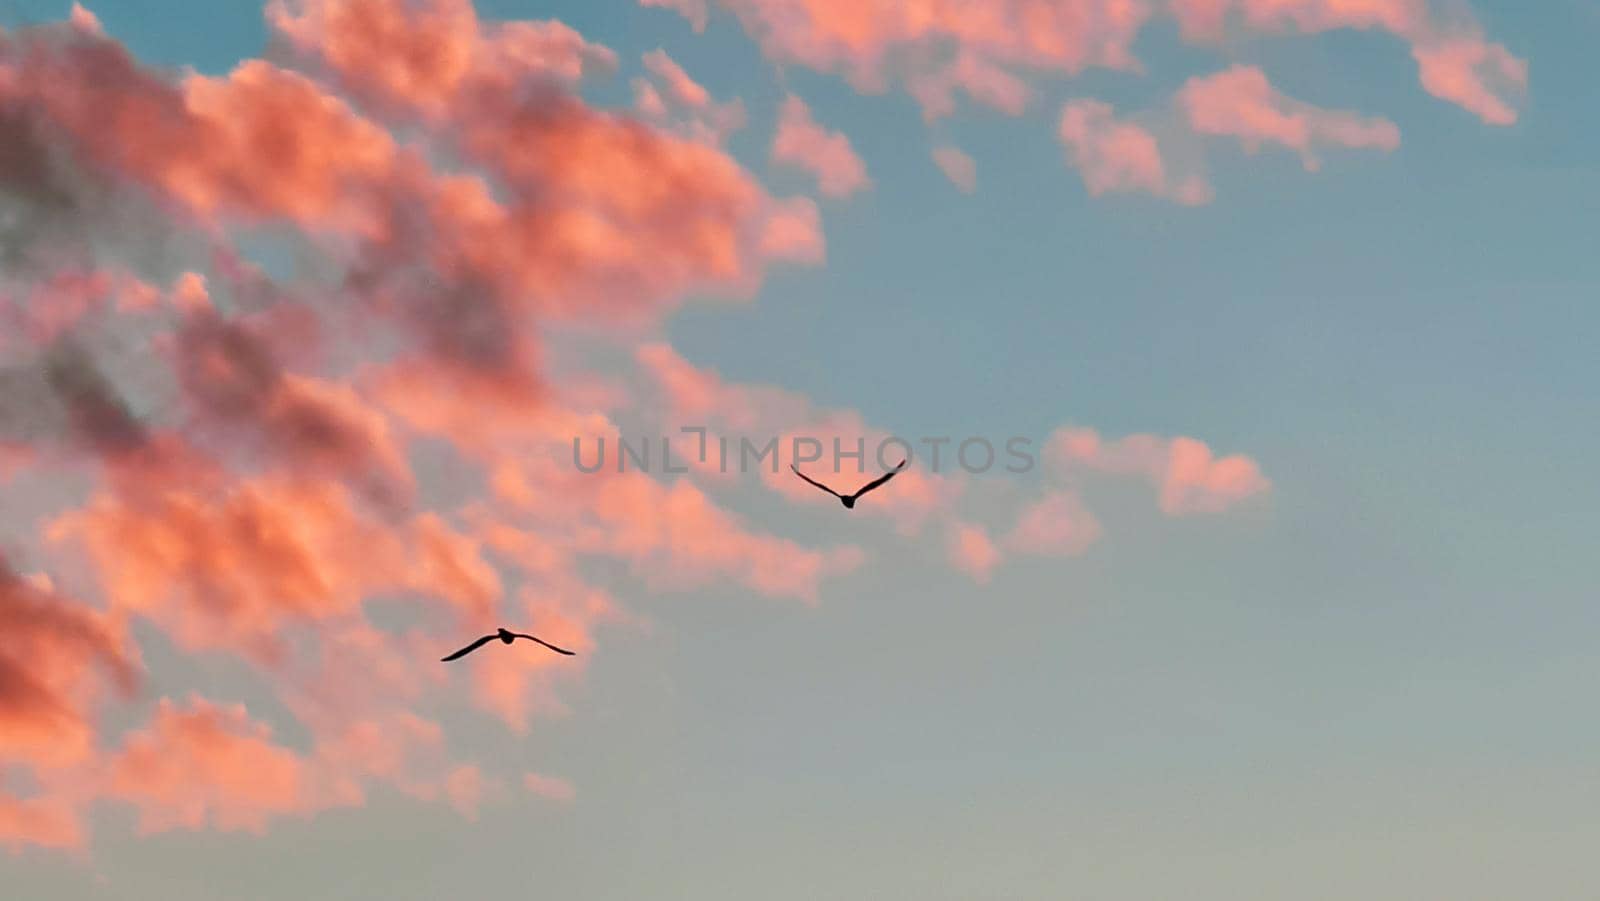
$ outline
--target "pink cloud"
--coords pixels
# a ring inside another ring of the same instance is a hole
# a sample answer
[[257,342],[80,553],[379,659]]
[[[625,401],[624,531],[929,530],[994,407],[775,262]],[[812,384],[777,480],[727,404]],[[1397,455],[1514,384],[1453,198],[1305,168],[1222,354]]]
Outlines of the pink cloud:
[[710,104],[710,95],[701,85],[696,82],[675,62],[662,49],[645,53],[643,58],[645,66],[661,80],[674,100],[682,105],[694,108],[702,108]]
[[761,593],[815,602],[818,582],[825,576],[842,574],[856,568],[862,560],[861,551],[847,546],[824,552],[808,550],[792,542],[746,532],[737,519],[716,507],[699,489],[681,481],[668,488],[642,477],[606,479],[594,500],[595,516],[610,528],[598,539],[611,554],[629,559],[661,587],[690,588],[705,584],[715,575],[731,578]]
[[1256,31],[1293,30],[1310,33],[1342,28],[1368,29],[1379,28],[1398,33],[1406,33],[1422,25],[1427,19],[1427,0],[1281,0],[1173,0],[1174,11],[1183,25],[1195,34],[1216,35],[1231,10],[1239,13],[1245,25]]
[[1276,91],[1258,67],[1237,66],[1210,76],[1189,79],[1177,97],[1191,127],[1201,134],[1233,136],[1253,153],[1265,143],[1275,143],[1299,152],[1307,169],[1314,170],[1320,166],[1313,152],[1318,145],[1393,150],[1400,145],[1399,129],[1386,119],[1362,117],[1353,113],[1320,109],[1291,99]]
[[486,780],[481,770],[475,765],[460,765],[451,771],[445,782],[445,790],[450,802],[462,816],[468,819],[476,819],[478,809],[486,790]]
[[956,147],[946,145],[934,148],[932,154],[934,161],[951,183],[967,194],[976,191],[976,165],[971,157]]
[[568,781],[553,777],[531,772],[524,774],[523,783],[525,788],[530,792],[540,797],[555,801],[569,803],[574,800],[576,793],[574,788]]
[[737,99],[724,103],[715,102],[707,90],[692,78],[663,51],[658,49],[643,55],[643,62],[650,78],[634,78],[635,108],[645,120],[675,129],[689,138],[719,146],[728,135],[744,127],[746,115],[743,103]]
[[981,584],[989,582],[993,570],[1001,561],[1001,554],[982,526],[960,523],[953,528],[949,537],[949,552],[955,566]]
[[102,702],[131,693],[137,682],[137,669],[116,620],[56,593],[47,576],[25,580],[0,560],[0,763],[19,762],[47,768],[83,763],[95,751],[95,713]]
[[1016,552],[1050,556],[1076,556],[1083,553],[1102,536],[1103,530],[1098,520],[1082,503],[1075,493],[1057,491],[1048,494],[1025,509],[1005,539],[1005,545]]
[[1236,17],[1241,26],[1252,32],[1267,34],[1287,32],[1317,33],[1338,29],[1380,29],[1408,41],[1419,64],[1422,87],[1430,94],[1469,110],[1491,125],[1510,125],[1518,118],[1511,99],[1526,87],[1526,63],[1500,45],[1486,41],[1481,30],[1464,6],[1455,6],[1448,17],[1435,16],[1426,0],[1194,0],[1172,0],[1172,8],[1188,40],[1208,43],[1222,38],[1229,22]]
[[1080,467],[1104,472],[1144,476],[1158,488],[1160,508],[1169,515],[1222,512],[1249,498],[1267,492],[1271,486],[1254,460],[1241,454],[1218,458],[1204,442],[1188,437],[1165,439],[1149,435],[1135,435],[1109,442],[1091,429],[1063,428],[1051,435],[1045,453],[1046,460],[1058,469],[1069,470]]
[[518,84],[543,80],[574,83],[590,72],[614,70],[617,61],[611,50],[585,41],[577,32],[557,21],[481,24],[471,0],[269,0],[266,9],[268,23],[302,54],[317,60],[335,75],[342,87],[364,102],[389,111],[411,110],[433,119],[445,117],[465,93],[480,90],[510,90]]
[[[79,228],[43,232],[37,268],[9,273],[0,341],[9,360],[38,361],[36,412],[51,428],[0,444],[0,488],[13,470],[65,486],[38,525],[16,521],[31,574],[0,579],[0,764],[20,770],[29,793],[0,789],[0,844],[81,847],[100,804],[130,804],[142,829],[263,830],[279,819],[361,804],[376,784],[469,814],[509,776],[454,757],[444,728],[418,711],[473,704],[519,735],[565,710],[567,691],[605,651],[605,629],[637,624],[636,595],[713,589],[810,602],[866,561],[855,544],[806,545],[742,515],[704,464],[680,478],[573,472],[572,436],[617,436],[623,418],[692,412],[721,437],[741,431],[876,443],[886,429],[780,388],[730,382],[651,341],[665,315],[692,297],[751,299],[775,264],[821,262],[827,253],[815,201],[775,197],[719,144],[728,110],[663,55],[646,58],[646,109],[600,108],[579,92],[585,76],[614,67],[616,55],[557,22],[482,22],[467,0],[280,0],[267,6],[280,61],[246,60],[226,75],[172,74],[144,65],[85,18],[11,33],[0,44],[0,119],[32,123],[38,152],[97,190],[73,197],[81,222],[141,223],[111,238]],[[894,21],[899,8],[875,4],[859,26],[822,21],[818,46],[856,54],[846,66],[1013,112],[1028,102],[1028,69],[1131,63],[1119,44],[1145,13],[1082,3],[1009,7],[999,21],[976,9],[937,8],[936,22]],[[961,513],[967,480],[911,468],[869,506],[868,518],[909,542],[923,526],[962,528],[958,562],[985,574],[1014,548],[1002,528]],[[142,676],[141,644],[153,635],[163,648],[229,667],[269,701],[254,712],[197,698],[162,701],[150,720],[122,737],[109,731]],[[1161,477],[1176,509],[1204,508],[1251,490],[1241,466],[1175,445]],[[512,622],[580,654],[483,653],[457,667],[420,666],[455,646],[439,638]],[[848,142],[807,116],[796,153],[816,162],[824,191],[855,192],[868,183]],[[267,273],[233,244],[244,234],[270,234],[294,253],[294,274]],[[761,474],[762,488],[817,512],[833,502],[783,472]],[[116,357],[91,340],[102,334],[147,336],[153,352]],[[24,179],[37,160],[5,153],[0,178]],[[918,61],[902,53],[956,38],[960,51]],[[571,786],[523,776],[528,791],[563,800]],[[385,605],[397,605],[416,626],[380,627]],[[87,266],[105,242],[128,269]],[[1016,21],[1039,26],[1031,39],[1004,30]]]
[[[578,567],[598,559],[643,589],[734,585],[767,595],[815,600],[821,582],[859,566],[862,552],[848,545],[816,549],[754,530],[692,485],[664,485],[642,476],[572,482],[522,459],[608,424],[577,382],[554,384],[542,337],[552,323],[588,327],[622,342],[692,292],[749,298],[775,261],[821,261],[825,250],[814,202],[771,197],[735,159],[683,127],[589,105],[575,83],[615,58],[558,23],[481,23],[465,0],[307,0],[270,4],[269,20],[302,71],[249,59],[225,76],[172,76],[146,67],[83,20],[8,34],[0,46],[0,114],[39,123],[40,152],[79,167],[106,191],[84,199],[86,218],[134,196],[158,240],[172,231],[181,269],[131,272],[42,264],[7,287],[4,350],[46,367],[35,402],[50,434],[4,444],[6,467],[46,467],[72,486],[27,548],[89,593],[83,600],[57,595],[48,576],[0,582],[0,761],[32,775],[39,798],[0,794],[0,842],[74,846],[86,840],[81,815],[109,798],[135,805],[144,828],[261,829],[278,817],[361,803],[372,781],[465,809],[496,777],[451,759],[438,726],[410,711],[431,698],[465,697],[523,731],[533,715],[560,711],[560,683],[580,676],[602,625],[630,620],[608,589],[583,579]],[[98,716],[133,688],[139,655],[126,627],[136,621],[182,652],[232,660],[260,678],[307,738],[304,751],[287,748],[241,708],[167,701],[149,724],[110,749]],[[424,636],[471,631],[514,620],[586,655],[574,661],[501,654],[450,672],[415,667],[444,651]],[[91,321],[97,329],[139,328],[157,351],[137,359],[151,398],[74,335]],[[238,229],[261,226],[289,240],[310,274],[275,280],[230,246]],[[662,56],[651,65],[669,115],[722,109]],[[461,484],[419,486],[413,452],[428,441],[456,456]],[[429,628],[401,634],[372,624],[370,609],[386,602],[408,604]],[[595,506],[581,521],[546,516],[529,498]],[[66,237],[61,259],[90,250]],[[470,690],[444,694],[458,671]],[[132,246],[129,259],[167,259]]]
[[1198,175],[1175,180],[1170,176],[1155,134],[1131,121],[1118,119],[1109,105],[1095,100],[1080,99],[1068,102],[1063,108],[1058,127],[1058,136],[1068,152],[1069,162],[1079,170],[1092,197],[1115,192],[1141,192],[1169,198],[1188,206],[1208,203],[1213,196],[1210,187]]
[[849,140],[840,132],[828,130],[817,124],[805,102],[791,94],[784,101],[771,153],[773,161],[805,170],[814,175],[823,194],[832,197],[846,197],[871,185],[864,164],[854,150]]
[[1418,44],[1412,49],[1419,66],[1422,85],[1433,95],[1454,103],[1475,114],[1489,124],[1507,126],[1517,122],[1518,112],[1509,98],[1521,94],[1527,86],[1527,63],[1497,44],[1488,43],[1473,33],[1431,39]]
[[[834,470],[834,446],[846,453],[862,450],[860,462],[840,457],[834,477],[843,482],[871,479],[867,473],[896,465],[904,449],[888,441],[890,433],[864,423],[857,411],[820,409],[804,396],[775,387],[729,383],[713,371],[697,368],[664,343],[641,346],[636,355],[650,388],[665,397],[669,422],[704,424],[707,428],[708,463],[697,468],[706,474],[722,468],[721,439],[728,440],[727,464],[737,472],[744,451],[742,441],[751,442],[750,462],[767,488],[794,502],[806,504],[837,503],[786,472],[798,441],[815,441],[823,448],[822,474]],[[886,491],[861,508],[867,515],[889,517],[907,534],[917,532],[925,522],[948,514],[963,487],[952,476],[936,474],[914,466],[894,478],[894,491]],[[692,434],[684,440],[685,456],[698,462],[699,438]],[[764,444],[775,441],[775,450],[762,464],[754,460]],[[884,461],[874,460],[880,447],[887,456]]]
[[706,0],[640,0],[641,6],[661,8],[677,12],[689,21],[695,32],[703,32],[706,28],[708,17],[708,10]]
[[30,106],[71,134],[95,162],[154,187],[180,206],[202,217],[232,214],[251,218],[282,217],[307,226],[327,225],[370,234],[378,227],[370,196],[358,187],[376,184],[391,176],[398,163],[397,149],[389,134],[357,117],[344,103],[323,93],[309,80],[256,59],[243,63],[224,79],[192,75],[172,86],[141,70],[111,41],[85,33],[66,46],[68,52],[49,54],[30,42],[8,56],[20,67],[0,91],[5,103]]
[[1151,16],[1151,5],[1143,0],[989,0],[960,4],[887,0],[722,0],[771,58],[782,63],[797,63],[820,71],[841,73],[862,90],[877,91],[892,81],[903,81],[924,98],[925,112],[935,117],[949,112],[949,89],[959,86],[978,101],[1011,112],[1019,111],[1028,93],[1017,71],[1037,71],[1072,75],[1093,66],[1132,70],[1138,66],[1130,50],[1134,39]]
[[22,799],[11,798],[0,790],[0,843],[15,853],[26,847],[36,847],[67,850],[81,848],[85,840],[85,830],[78,813],[71,805],[56,798],[49,797]]
[[103,27],[95,14],[78,2],[74,2],[70,8],[69,21],[72,25],[86,32],[97,35],[103,33]]
[[[864,94],[900,87],[916,100],[929,121],[955,114],[958,94],[1010,115],[1021,114],[1044,83],[1097,67],[1144,74],[1132,47],[1148,25],[1168,16],[1176,20],[1183,41],[1207,47],[1243,38],[1322,33],[1339,29],[1382,30],[1408,43],[1419,65],[1421,85],[1428,93],[1471,111],[1489,124],[1508,125],[1517,119],[1516,101],[1526,88],[1527,64],[1501,45],[1488,41],[1465,4],[1451,4],[1447,13],[1437,13],[1427,0],[973,0],[961,3],[920,0],[719,0],[775,63],[841,75]],[[1353,118],[1337,123],[1322,116],[1323,138],[1341,144],[1354,137],[1361,147],[1392,144],[1379,120]],[[643,5],[676,8],[702,31],[709,11],[705,0],[640,0]],[[1201,180],[1189,177],[1155,192],[1190,204],[1209,196]],[[1121,156],[1133,152],[1131,133],[1121,133]],[[1135,189],[1150,192],[1147,180]]]
[[774,204],[759,240],[759,251],[767,258],[805,264],[821,264],[826,258],[826,249],[822,236],[820,213],[815,202],[806,197],[792,197]]
[[959,89],[977,102],[1012,116],[1022,115],[1031,99],[1032,91],[1022,78],[974,53],[964,52],[958,54],[956,60],[946,68],[914,74],[908,77],[908,90],[921,106],[925,120],[931,121],[951,116],[956,110],[955,90]]
[[1239,455],[1217,459],[1208,446],[1196,439],[1181,437],[1173,440],[1161,490],[1161,508],[1172,515],[1222,512],[1240,501],[1267,490],[1270,484],[1261,474],[1255,460]]
[[196,697],[181,705],[164,698],[149,728],[133,733],[111,763],[110,795],[133,804],[140,811],[140,831],[149,832],[212,827],[224,831],[262,831],[272,818],[309,812],[312,806],[307,765],[299,756],[273,742],[270,728],[251,719],[242,705],[220,706]]

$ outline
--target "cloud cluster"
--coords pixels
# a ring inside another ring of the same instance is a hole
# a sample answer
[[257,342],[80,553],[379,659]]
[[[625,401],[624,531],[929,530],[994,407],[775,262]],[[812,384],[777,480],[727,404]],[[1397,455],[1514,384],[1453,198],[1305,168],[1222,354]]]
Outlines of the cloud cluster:
[[[1159,510],[1171,517],[1223,513],[1271,490],[1257,462],[1244,455],[1217,456],[1205,442],[1186,436],[1133,435],[1109,441],[1091,429],[1064,425],[1030,447],[1045,471],[1045,489],[1037,499],[1014,506],[1009,518],[983,520],[971,499],[974,478],[949,462],[936,472],[931,466],[914,467],[896,476],[892,489],[876,493],[855,512],[870,518],[887,520],[901,536],[919,536],[931,527],[943,530],[948,561],[982,583],[1007,559],[1018,556],[1070,557],[1084,553],[1104,535],[1101,525],[1076,492],[1086,476],[1142,476],[1151,487]],[[878,472],[875,450],[890,433],[864,420],[857,411],[821,408],[802,395],[773,386],[730,383],[712,370],[695,366],[666,344],[644,344],[637,352],[644,397],[653,398],[662,425],[694,423],[695,431],[679,434],[674,453],[698,477],[713,487],[733,487],[731,475],[754,457],[742,443],[762,444],[766,436],[778,436],[777,447],[790,447],[794,438],[814,439],[822,446],[818,472],[846,484]],[[769,467],[757,461],[749,466],[768,490],[794,504],[830,506],[835,502],[791,476],[773,455]]]
[[[1527,63],[1493,40],[1463,5],[1418,0],[898,0],[640,0],[644,6],[672,8],[703,30],[714,6],[728,11],[774,62],[840,75],[863,92],[878,93],[897,86],[910,94],[930,122],[954,114],[960,97],[1011,116],[1023,113],[1046,84],[1096,67],[1137,75],[1145,70],[1133,46],[1154,22],[1174,21],[1182,41],[1204,48],[1236,47],[1250,40],[1342,30],[1377,31],[1409,45],[1424,91],[1499,127],[1514,124],[1527,82]],[[1280,95],[1257,68],[1238,66],[1189,82],[1175,100],[1183,115],[1167,117],[1199,134],[1230,136],[1253,148],[1264,142],[1280,143],[1300,153],[1310,169],[1317,167],[1314,146],[1395,149],[1399,129],[1385,120],[1325,110]],[[1200,172],[1174,177],[1155,134],[1095,98],[1081,98],[1065,105],[1059,133],[1091,194],[1138,190],[1190,205],[1207,201],[1212,193]],[[970,183],[969,168],[945,149],[938,162],[957,185]]]
[[[462,756],[435,718],[465,702],[517,733],[562,708],[562,687],[603,651],[602,630],[638,621],[625,597],[715,587],[807,603],[869,560],[868,549],[846,541],[812,546],[757,525],[723,502],[737,483],[701,460],[682,478],[572,467],[573,437],[619,437],[623,418],[707,424],[707,441],[742,432],[873,443],[888,433],[851,410],[826,409],[781,388],[727,382],[656,339],[661,319],[691,298],[748,300],[777,265],[821,263],[826,250],[814,201],[774,195],[721,146],[744,119],[740,101],[718,102],[663,51],[645,55],[632,109],[600,108],[580,93],[585,78],[622,67],[616,55],[558,22],[483,22],[469,0],[272,0],[265,9],[281,60],[248,59],[226,74],[169,73],[141,63],[80,6],[64,22],[0,35],[0,124],[18,138],[0,151],[0,251],[11,264],[0,282],[0,548],[0,844],[80,848],[101,805],[131,808],[141,829],[263,830],[276,820],[359,803],[380,785],[472,814],[512,780],[536,797],[569,802],[576,790],[553,775],[490,772]],[[1125,48],[1143,13],[1086,3],[992,14],[935,5],[907,18],[887,4],[816,6],[846,19],[815,35],[778,35],[784,4],[771,2],[754,22],[796,58],[845,67],[865,84],[906,68],[934,112],[958,89],[1007,109],[1027,98],[1007,66],[1134,65]],[[1066,480],[995,522],[964,506],[969,481],[912,469],[862,511],[900,537],[942,529],[951,563],[982,579],[1015,554],[1082,554],[1101,532]],[[1061,439],[1062,467],[1145,475],[1168,514],[1215,513],[1268,489],[1255,464],[1186,438],[1091,442]],[[871,184],[852,146],[792,97],[783,109],[773,157],[813,173],[823,194],[846,196]],[[272,702],[248,710],[227,692],[152,697],[138,637],[260,680]],[[439,635],[476,635],[503,620],[526,624],[580,657],[485,653],[456,668],[417,667],[437,658]],[[1259,91],[1250,102],[1307,125],[1299,139],[1280,129],[1243,135],[1304,151],[1348,138],[1346,128]],[[624,361],[610,368],[564,357],[554,334],[586,334]],[[759,483],[780,501],[809,506],[829,501],[783,472],[763,472]],[[1099,114],[1079,128],[1088,159],[1127,138]],[[967,45],[945,62],[906,53],[915,35],[952,35]],[[950,147],[937,158],[956,185],[973,187],[972,161]]]
[[[1076,74],[1092,66],[1134,72],[1142,68],[1132,46],[1147,26],[1161,17],[1175,18],[1186,41],[1206,46],[1232,36],[1263,36],[1351,29],[1386,31],[1409,44],[1421,70],[1421,83],[1429,93],[1464,107],[1492,124],[1508,124],[1516,119],[1511,98],[1526,82],[1526,66],[1502,46],[1486,40],[1478,23],[1459,8],[1440,14],[1425,0],[979,0],[716,0],[716,4],[730,11],[773,59],[843,75],[862,90],[882,91],[891,83],[903,84],[932,118],[950,113],[953,93],[958,90],[980,103],[1014,114],[1026,106],[1030,96],[1026,76]],[[642,0],[643,5],[675,9],[702,29],[709,14],[706,2]]]
[[[20,261],[0,288],[8,328],[0,357],[9,397],[2,415],[5,489],[61,484],[37,519],[7,516],[4,540],[20,552],[0,576],[0,762],[28,776],[27,784],[0,783],[0,839],[11,845],[81,846],[96,803],[132,806],[143,829],[261,829],[274,819],[358,802],[375,782],[470,810],[493,777],[458,759],[426,711],[449,698],[451,674],[416,669],[439,652],[423,635],[476,632],[503,618],[535,621],[550,638],[592,653],[598,626],[627,619],[606,588],[587,580],[585,560],[622,561],[642,590],[726,581],[776,596],[815,599],[820,582],[859,563],[854,548],[813,549],[750,529],[692,486],[632,478],[574,480],[527,464],[603,414],[569,405],[544,364],[543,327],[560,321],[627,336],[695,293],[749,298],[774,262],[819,260],[824,250],[814,204],[773,195],[713,142],[664,122],[589,105],[576,91],[584,76],[616,68],[615,55],[556,22],[483,23],[465,0],[306,0],[270,3],[266,14],[294,66],[249,59],[226,75],[169,74],[140,63],[79,6],[68,21],[0,36],[0,116],[28,138],[0,156],[0,191],[9,209],[5,251]],[[160,698],[148,722],[121,736],[104,730],[103,713],[141,691],[141,656],[128,627],[153,625],[178,652],[235,659],[266,678],[296,728],[285,731],[225,698]],[[581,672],[586,656],[560,670],[535,655],[502,655],[459,670],[469,699],[516,730],[559,705],[558,683]],[[416,449],[431,442],[480,483],[446,490],[417,476]],[[664,54],[646,63],[683,108],[714,106]],[[298,264],[268,271],[242,250],[249,235],[271,235]],[[420,625],[402,634],[378,628],[371,610],[388,602],[420,611]],[[96,226],[134,209],[157,226],[110,241]],[[549,516],[551,502],[587,511],[570,521]],[[556,779],[532,790],[562,798]],[[44,572],[72,576],[61,589]]]

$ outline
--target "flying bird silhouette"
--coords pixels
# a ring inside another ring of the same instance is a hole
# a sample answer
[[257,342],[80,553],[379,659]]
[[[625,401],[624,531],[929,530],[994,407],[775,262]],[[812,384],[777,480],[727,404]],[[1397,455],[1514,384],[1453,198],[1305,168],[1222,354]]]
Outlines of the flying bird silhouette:
[[905,468],[909,460],[907,459],[893,469],[865,485],[851,495],[842,495],[830,488],[808,477],[791,463],[791,470],[802,479],[813,486],[838,498],[846,509],[853,509],[857,501],[865,494],[883,485]]
[[534,636],[520,633],[513,633],[503,628],[499,628],[496,634],[488,635],[478,639],[471,644],[445,657],[441,658],[441,662],[449,662],[465,656],[497,638],[502,642],[510,646],[516,638],[528,639],[560,654],[573,656],[574,652],[553,645]]

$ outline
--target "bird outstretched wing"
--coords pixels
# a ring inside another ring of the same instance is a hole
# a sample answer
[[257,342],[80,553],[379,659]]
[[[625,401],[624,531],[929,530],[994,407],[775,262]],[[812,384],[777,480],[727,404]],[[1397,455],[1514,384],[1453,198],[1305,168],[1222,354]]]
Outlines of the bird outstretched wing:
[[863,495],[881,486],[887,482],[907,466],[908,460],[906,460],[893,469],[867,484],[858,490],[854,496],[858,498]]
[[535,642],[557,653],[569,656],[574,656],[575,652],[556,646],[534,636],[522,633],[513,633],[514,637],[527,639]]
[[497,635],[490,635],[480,638],[469,645],[441,659],[441,662],[447,662],[455,660],[464,656],[472,652],[481,647],[485,644],[496,639]]
[[795,466],[791,464],[791,469],[795,474],[808,483],[836,497],[843,497],[834,490],[810,478],[803,473]]

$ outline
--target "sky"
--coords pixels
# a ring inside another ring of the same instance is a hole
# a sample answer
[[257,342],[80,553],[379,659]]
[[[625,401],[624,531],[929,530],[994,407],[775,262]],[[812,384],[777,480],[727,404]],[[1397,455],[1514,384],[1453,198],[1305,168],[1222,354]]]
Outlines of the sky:
[[[1600,836],[1594,577],[1600,266],[1589,227],[1600,196],[1592,59],[1600,12],[1589,0],[706,0],[8,1],[0,15],[0,875],[7,897],[69,899],[599,898],[1243,899],[1593,898]],[[683,428],[781,446],[779,472],[615,468],[619,438],[695,446]],[[839,486],[867,481],[886,435],[914,445],[908,469],[851,511],[785,473],[796,438],[866,443],[867,460],[807,464]],[[1027,441],[1027,471],[953,465],[950,450],[966,438]],[[498,643],[448,666],[437,658],[502,623],[576,650],[573,658]],[[571,454],[606,437],[614,464],[587,474]],[[925,439],[952,438],[936,468]]]

